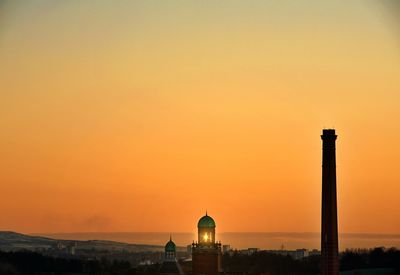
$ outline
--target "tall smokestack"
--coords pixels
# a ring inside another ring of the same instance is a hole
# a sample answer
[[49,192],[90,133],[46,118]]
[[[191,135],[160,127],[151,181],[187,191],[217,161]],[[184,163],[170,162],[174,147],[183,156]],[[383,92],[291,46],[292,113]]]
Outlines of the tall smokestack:
[[324,129],[321,137],[323,142],[323,147],[322,180],[322,208],[321,241],[322,266],[321,273],[323,275],[339,275],[338,242],[337,208],[336,183],[336,161],[335,144],[337,136],[334,129]]

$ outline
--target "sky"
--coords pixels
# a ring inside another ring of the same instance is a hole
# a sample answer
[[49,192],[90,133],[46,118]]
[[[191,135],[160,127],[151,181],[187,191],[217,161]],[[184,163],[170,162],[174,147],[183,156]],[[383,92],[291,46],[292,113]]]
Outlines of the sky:
[[115,231],[160,232],[194,232],[199,218],[207,211],[215,219],[219,232],[320,232],[322,128],[335,128],[337,132],[337,160],[339,231],[345,233],[400,233],[400,65],[399,8],[394,1],[355,0],[351,1],[236,1],[162,1],[53,1],[49,0],[15,1],[0,1],[0,230],[11,230],[26,233],[49,232],[111,232]]

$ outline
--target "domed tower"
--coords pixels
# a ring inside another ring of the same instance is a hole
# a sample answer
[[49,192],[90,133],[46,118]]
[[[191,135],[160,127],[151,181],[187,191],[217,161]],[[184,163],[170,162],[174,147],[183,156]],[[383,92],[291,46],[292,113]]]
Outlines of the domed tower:
[[176,246],[171,237],[170,236],[170,240],[166,243],[165,248],[165,253],[164,260],[160,268],[159,273],[159,274],[168,275],[183,275],[182,269],[176,259]]
[[176,257],[176,246],[174,242],[173,243],[171,236],[170,239],[166,244],[165,247],[165,255],[164,257],[166,261],[175,261]]
[[221,266],[221,243],[215,241],[215,232],[216,224],[212,217],[207,214],[201,218],[198,223],[198,242],[192,244],[192,270],[194,275],[213,275],[218,273],[222,271]]
[[200,219],[198,223],[198,243],[205,244],[203,245],[209,244],[215,242],[215,230],[216,226],[215,222],[212,217],[208,216],[207,212],[206,215],[201,218]]

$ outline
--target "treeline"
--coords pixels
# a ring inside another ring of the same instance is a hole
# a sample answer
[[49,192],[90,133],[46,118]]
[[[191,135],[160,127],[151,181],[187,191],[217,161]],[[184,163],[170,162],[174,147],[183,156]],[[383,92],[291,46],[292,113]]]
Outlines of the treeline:
[[400,250],[393,248],[386,249],[384,248],[376,248],[371,250],[348,250],[343,253],[341,257],[341,270],[348,270],[370,268],[393,268],[396,272],[396,274],[400,274]]
[[[227,273],[268,274],[274,275],[299,274],[320,274],[321,256],[313,256],[307,257],[301,260],[295,260],[289,256],[276,255],[268,252],[261,251],[252,255],[242,255],[238,253],[231,255],[223,254],[223,270]],[[393,248],[388,249],[382,248],[377,248],[368,250],[348,250],[340,254],[340,270],[342,271],[358,269],[387,268],[394,270],[395,274],[400,274],[400,250]]]
[[235,252],[233,255],[224,254],[222,259],[223,269],[226,273],[236,273],[259,274],[269,274],[273,275],[288,274],[319,274],[320,256],[312,256],[299,260],[294,260],[292,257],[279,255],[264,251],[260,251],[251,255],[243,255]]
[[136,270],[132,268],[130,263],[126,261],[117,261],[119,260],[110,261],[105,258],[98,260],[92,260],[70,259],[45,256],[38,253],[26,251],[21,251],[17,252],[0,252],[0,275],[29,275],[33,274],[37,275],[42,274],[100,274],[98,275],[119,274],[123,275],[132,274],[136,274]]

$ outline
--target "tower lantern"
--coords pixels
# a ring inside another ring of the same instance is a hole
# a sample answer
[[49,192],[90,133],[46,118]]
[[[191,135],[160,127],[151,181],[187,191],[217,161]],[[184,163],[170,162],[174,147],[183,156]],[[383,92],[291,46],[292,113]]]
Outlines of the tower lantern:
[[198,223],[198,243],[201,244],[206,245],[215,243],[215,231],[216,225],[214,221],[206,212],[206,215],[201,218]]
[[198,222],[198,242],[192,244],[192,269],[194,275],[214,275],[222,271],[221,266],[221,243],[216,242],[215,236],[215,232],[216,224],[212,217],[209,216],[206,211],[206,215],[200,218]]

